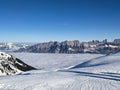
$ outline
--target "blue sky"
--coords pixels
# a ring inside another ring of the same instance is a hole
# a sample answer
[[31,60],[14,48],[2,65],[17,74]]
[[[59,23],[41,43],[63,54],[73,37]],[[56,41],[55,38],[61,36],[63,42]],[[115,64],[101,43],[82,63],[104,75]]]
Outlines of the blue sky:
[[53,41],[58,40],[56,41],[73,40],[87,41],[91,40],[96,39],[102,40],[106,38],[109,40],[112,40],[116,38],[120,38],[120,0],[0,0],[0,41],[3,42],[36,42]]

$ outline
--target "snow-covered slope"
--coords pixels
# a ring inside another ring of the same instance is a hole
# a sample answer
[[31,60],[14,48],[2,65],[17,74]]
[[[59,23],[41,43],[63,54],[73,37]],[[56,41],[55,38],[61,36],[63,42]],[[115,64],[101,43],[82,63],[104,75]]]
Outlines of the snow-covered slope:
[[9,54],[2,52],[0,52],[0,75],[12,75],[20,73],[23,71],[26,71],[34,69],[34,68],[26,64],[17,58],[16,58]]
[[21,59],[25,62],[39,69],[37,70],[36,70],[25,72],[19,75],[9,76],[0,76],[0,89],[3,90],[120,90],[120,53],[109,55],[108,56],[97,54],[43,54],[25,53],[13,53],[11,54]]

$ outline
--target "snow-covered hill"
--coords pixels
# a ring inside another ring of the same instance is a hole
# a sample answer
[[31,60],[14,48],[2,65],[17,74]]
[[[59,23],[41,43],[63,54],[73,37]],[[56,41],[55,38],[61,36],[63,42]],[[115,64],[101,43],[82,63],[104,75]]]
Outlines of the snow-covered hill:
[[13,55],[19,58],[25,62],[39,69],[21,73],[20,75],[8,76],[0,76],[0,89],[3,90],[120,90],[120,53],[108,55],[94,54],[48,54],[20,53],[10,53]]
[[34,69],[34,68],[26,64],[19,59],[12,56],[12,55],[2,52],[0,52],[0,75],[12,75],[20,73],[23,71],[26,71]]

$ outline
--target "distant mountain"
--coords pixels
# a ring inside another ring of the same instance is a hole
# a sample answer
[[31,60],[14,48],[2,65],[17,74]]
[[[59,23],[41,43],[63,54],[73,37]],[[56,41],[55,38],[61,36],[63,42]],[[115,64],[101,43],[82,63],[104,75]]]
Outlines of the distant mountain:
[[24,63],[24,62],[17,58],[12,56],[12,55],[7,54],[3,52],[0,52],[0,75],[12,75],[17,74],[22,72],[31,70],[35,69],[35,68]]
[[97,53],[106,54],[118,52],[120,49],[120,47],[118,43],[117,44],[113,42],[107,42],[106,38],[105,40],[101,41],[95,40],[88,42],[81,42],[77,40],[72,41],[68,41],[58,42],[57,41],[53,42],[40,43],[29,47],[24,49],[20,49],[17,51],[22,52],[27,52],[42,53]]
[[20,49],[24,49],[28,47],[30,45],[23,43],[0,43],[0,50],[3,51],[15,51]]
[[23,51],[28,52],[43,53],[78,53],[83,52],[83,46],[84,45],[80,44],[80,42],[76,40],[77,41],[68,41],[60,42],[62,43],[55,41],[57,42],[52,42],[40,43],[27,48],[28,49],[24,49]]

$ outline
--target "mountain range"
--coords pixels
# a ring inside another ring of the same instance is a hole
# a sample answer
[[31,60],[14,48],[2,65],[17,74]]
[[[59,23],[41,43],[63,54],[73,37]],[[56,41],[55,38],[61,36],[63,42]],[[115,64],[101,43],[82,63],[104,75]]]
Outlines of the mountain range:
[[6,42],[4,43],[0,43],[0,51],[1,51],[5,52],[3,51],[8,52],[12,52],[20,49],[24,49],[32,45],[34,45],[34,43],[22,43],[18,42],[14,43],[10,42]]
[[106,38],[105,40],[101,41],[97,40],[93,40],[88,42],[80,42],[79,40],[67,41],[60,42],[56,41],[47,42],[43,43],[39,43],[28,47],[23,49],[23,48],[16,51],[19,52],[26,52],[41,53],[70,53],[68,54],[75,53],[93,53],[104,54],[108,54],[118,52],[120,51],[120,40],[118,39],[116,39],[112,42],[108,42]]

